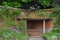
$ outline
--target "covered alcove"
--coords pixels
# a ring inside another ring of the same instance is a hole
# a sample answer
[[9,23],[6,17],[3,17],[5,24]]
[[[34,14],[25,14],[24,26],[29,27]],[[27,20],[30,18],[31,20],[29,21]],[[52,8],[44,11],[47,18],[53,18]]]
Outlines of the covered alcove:
[[48,31],[52,30],[53,26],[52,28],[53,24],[53,20],[51,19],[28,19],[27,22],[27,27],[28,35],[31,36],[40,36],[47,32],[50,32]]
[[[52,30],[53,26],[53,19],[48,16],[47,17],[44,15],[46,11],[46,14],[50,15],[51,12],[52,14],[51,10],[47,11],[48,10],[43,10],[45,11],[41,11],[43,12],[43,16],[39,15],[38,17],[37,12],[33,11],[32,12],[30,11],[24,11],[22,12],[22,16],[19,17],[25,19],[25,27],[27,28],[27,32],[29,36],[40,36],[47,32],[51,32],[49,31]],[[39,13],[40,13],[40,12],[39,11]]]

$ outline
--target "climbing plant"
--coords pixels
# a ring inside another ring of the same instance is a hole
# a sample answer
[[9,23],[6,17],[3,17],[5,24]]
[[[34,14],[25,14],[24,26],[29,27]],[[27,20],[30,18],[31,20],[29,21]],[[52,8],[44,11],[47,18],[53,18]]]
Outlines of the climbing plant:
[[53,18],[53,28],[49,33],[45,33],[44,36],[47,40],[53,40],[52,36],[58,37],[57,38],[57,40],[60,40],[60,8],[59,7],[55,7],[53,11],[50,15],[50,18]]
[[59,30],[60,26],[59,27],[60,23],[60,8],[58,7],[57,6],[54,10],[54,11],[51,15],[51,17],[55,18],[54,27],[58,28]]
[[[12,40],[10,39],[15,40],[21,40],[19,39],[24,40],[22,39],[26,40],[27,40],[27,36],[28,36],[26,32],[25,24],[25,20],[22,19],[20,20],[17,19],[18,18],[16,17],[21,15],[21,11],[18,9],[12,9],[4,7],[5,8],[1,8],[0,11],[0,17],[2,20],[2,26],[0,26],[0,32],[1,30],[0,34],[0,38],[1,37],[5,40]],[[16,23],[15,19],[16,20],[18,21]],[[5,26],[4,24],[5,22]],[[23,37],[24,35],[24,39]],[[0,22],[0,24],[1,24],[1,23]],[[11,29],[11,27],[12,27],[12,28]]]
[[46,17],[51,18],[54,20],[54,27],[59,28],[60,28],[59,24],[60,26],[60,8],[58,7],[56,7],[52,9],[52,12],[47,12],[45,11],[44,13],[44,10],[40,10],[36,11],[37,15],[41,17],[41,16],[44,17],[42,16]]

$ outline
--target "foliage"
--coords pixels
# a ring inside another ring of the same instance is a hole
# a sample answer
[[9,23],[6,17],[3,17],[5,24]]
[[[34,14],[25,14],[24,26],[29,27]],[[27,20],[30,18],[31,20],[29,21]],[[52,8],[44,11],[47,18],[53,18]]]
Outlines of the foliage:
[[[14,30],[14,31],[9,28],[9,27],[5,29],[4,27],[2,28],[0,28],[1,32],[0,30],[0,36],[3,37],[4,40],[23,40],[23,38],[24,37],[22,36],[27,37],[27,35],[23,35],[21,32],[17,30]],[[26,39],[24,39],[24,40],[28,40]]]
[[[21,15],[21,11],[18,9],[10,9],[5,7],[0,9],[0,14],[1,16],[0,17],[6,25],[7,26],[3,25],[2,23],[2,28],[0,28],[0,37],[1,37],[5,40],[12,40],[10,39],[15,40],[21,40],[19,39],[23,40],[22,39],[26,40],[25,39],[27,40],[27,36],[26,29],[24,26],[25,26],[25,21],[22,19],[17,22],[14,20],[18,20],[16,19],[18,15],[19,17]],[[6,27],[6,30],[5,28]],[[12,28],[11,29],[11,27],[12,27]],[[23,37],[24,35],[24,38]]]
[[[0,14],[1,14],[1,18],[6,22],[6,24],[8,24],[8,25],[14,25],[17,24],[14,21],[17,16],[20,15],[20,11],[18,10],[17,12],[15,9],[14,11],[12,9],[13,13],[9,12],[9,9],[8,8],[3,8],[1,9]],[[2,11],[3,10],[3,11]],[[18,12],[19,11],[19,12]]]
[[52,0],[39,0],[41,5],[45,8],[47,8],[51,6],[51,4]]
[[37,14],[36,15],[40,17],[44,17],[45,19],[45,17],[49,18],[53,18],[51,17],[51,13],[50,12],[46,12],[43,10],[37,10],[36,12]]
[[54,22],[54,27],[58,29],[60,28],[59,24],[60,26],[60,8],[59,7],[55,7],[54,11],[51,15],[52,19],[53,17],[55,21]]
[[57,39],[59,40],[60,38],[60,8],[59,7],[55,7],[53,13],[50,14],[50,17],[53,18],[54,22],[53,23],[53,28],[51,32],[49,33],[44,34],[44,35],[47,39],[50,38],[50,40],[52,40],[51,37],[54,36],[59,37]]
[[4,6],[13,7],[25,9],[31,9],[32,6],[32,9],[36,9],[34,10],[38,9],[47,8],[51,8],[52,2],[52,0],[37,0],[39,1],[35,0],[17,0],[19,1],[15,0],[5,0],[0,4]]
[[[18,15],[19,17],[21,14],[20,10],[16,9],[8,11],[10,10],[7,8],[2,8],[3,11],[0,12],[2,15],[4,22],[9,26],[18,26],[16,27],[22,26],[20,27],[22,30],[25,25],[24,24],[25,21],[21,19],[20,21],[19,19],[19,23],[21,24],[16,23],[15,20],[15,19],[18,20],[16,19]],[[11,11],[13,12],[10,12]]]
[[60,34],[59,32],[57,39],[58,40],[60,40]]
[[28,2],[32,0],[30,0],[22,0],[22,2]]
[[[14,12],[10,12],[10,10],[10,9],[6,8],[2,8],[1,10],[0,8],[1,12],[0,10],[1,17],[6,16],[3,18],[7,18],[11,19],[11,18],[15,19],[19,14],[20,16],[20,11],[16,9],[15,10],[11,10],[12,11]],[[2,12],[2,10],[3,10],[3,11]]]
[[44,34],[45,37],[49,40],[53,40],[52,37],[53,36],[59,37],[58,38],[58,40],[60,39],[60,8],[58,7],[56,7],[54,8],[52,13],[46,12],[47,11],[43,12],[45,11],[43,10],[36,11],[38,16],[42,17],[40,16],[45,17],[52,18],[54,22],[53,23],[53,28],[51,32]]
[[59,7],[55,7],[52,11],[54,12],[50,13],[48,12],[44,12],[44,10],[42,10],[36,11],[36,12],[38,16],[43,16],[41,17],[45,16],[43,17],[53,18],[54,22],[53,21],[54,31],[56,29],[60,29],[60,25],[59,27],[60,23],[60,8]]
[[9,7],[13,7],[18,8],[22,7],[21,3],[15,2],[3,2],[2,5]]
[[53,31],[49,32],[51,33],[45,33],[44,36],[47,40],[53,40],[53,38],[51,37],[56,36],[57,37],[58,36],[58,32],[55,31],[53,34]]
[[56,6],[60,6],[60,0],[53,0],[52,6],[55,7]]
[[[43,9],[47,8],[51,8],[57,6],[55,5],[59,5],[60,7],[60,2],[59,4],[60,1],[58,0],[17,0],[19,1],[15,0],[3,0],[5,1],[1,0],[0,5],[11,7],[21,8],[26,9],[24,8],[29,9],[31,8],[29,7],[35,8],[35,10],[37,9],[41,9],[45,8]],[[24,7],[24,5],[25,5],[25,6]]]

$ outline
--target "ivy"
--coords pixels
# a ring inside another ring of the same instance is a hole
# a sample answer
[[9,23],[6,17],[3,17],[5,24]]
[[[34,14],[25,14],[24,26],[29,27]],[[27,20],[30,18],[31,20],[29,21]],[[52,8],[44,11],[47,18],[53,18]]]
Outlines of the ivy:
[[55,7],[53,10],[52,8],[53,12],[51,13],[47,12],[43,12],[45,11],[43,10],[36,11],[37,16],[40,17],[45,17],[50,18],[54,20],[53,25],[54,29],[53,27],[54,31],[56,27],[58,31],[60,28],[60,8],[59,7]]
[[[22,15],[21,14],[20,10],[17,9],[11,10],[7,8],[2,8],[0,11],[0,16],[1,14],[0,18],[2,18],[2,19],[8,26],[12,26],[12,25],[17,27],[21,25],[20,24],[16,23],[15,20],[17,17],[18,16]],[[21,20],[21,24],[22,22],[21,26],[21,28],[23,26],[24,27],[24,25],[22,25],[24,22],[25,21]],[[11,13],[11,11],[12,11],[12,12]],[[19,21],[20,21],[20,20],[19,19]],[[23,29],[23,28],[22,28],[22,29]]]
[[52,18],[55,18],[55,24],[54,24],[56,28],[60,29],[58,28],[60,28],[59,24],[60,26],[60,8],[58,7],[57,7],[53,10],[55,11],[51,14]]
[[[27,36],[28,36],[26,32],[26,28],[25,28],[25,20],[22,19],[21,20],[16,19],[17,18],[17,16],[20,16],[21,15],[21,11],[19,9],[10,9],[5,7],[0,9],[0,14],[1,15],[0,18],[2,18],[3,21],[1,21],[5,23],[5,25],[2,23],[2,26],[0,27],[0,37],[2,37],[4,40],[11,40],[12,39],[12,40],[20,40],[20,39],[23,40],[23,38],[22,38],[24,36],[24,40],[27,40]],[[14,21],[17,20],[18,22]],[[11,28],[11,27],[13,27]],[[13,28],[13,29],[12,29]],[[25,38],[26,37],[26,38]]]

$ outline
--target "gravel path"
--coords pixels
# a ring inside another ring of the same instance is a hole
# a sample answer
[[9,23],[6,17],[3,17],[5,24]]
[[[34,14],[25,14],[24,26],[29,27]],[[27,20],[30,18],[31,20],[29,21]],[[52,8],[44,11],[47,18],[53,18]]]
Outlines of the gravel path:
[[30,35],[29,40],[44,40],[43,37],[37,36],[31,36]]

